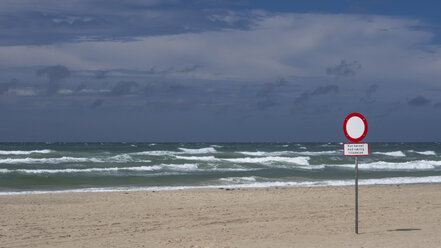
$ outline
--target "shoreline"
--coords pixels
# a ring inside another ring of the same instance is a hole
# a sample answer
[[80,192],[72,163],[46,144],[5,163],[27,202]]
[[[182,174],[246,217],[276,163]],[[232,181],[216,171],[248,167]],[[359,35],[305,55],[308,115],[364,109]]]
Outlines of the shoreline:
[[441,184],[414,184],[410,185],[399,185],[363,186],[359,188],[360,220],[360,235],[354,235],[354,186],[305,187],[289,187],[216,189],[196,189],[165,191],[85,192],[79,193],[15,195],[4,195],[0,197],[2,212],[0,216],[0,247],[151,247],[355,247],[441,247],[441,217]]
[[[281,181],[269,182],[259,182],[236,184],[215,185],[175,186],[161,186],[117,187],[100,187],[84,188],[60,190],[43,190],[21,191],[0,191],[0,197],[11,195],[29,195],[52,194],[75,193],[92,193],[129,192],[161,191],[191,190],[192,189],[219,189],[226,188],[230,189],[243,188],[270,188],[279,187],[294,188],[317,187],[347,187],[354,186],[354,179],[349,179],[345,180],[334,180],[312,181],[291,181],[285,182]],[[441,184],[441,176],[427,176],[425,177],[398,177],[378,179],[359,179],[359,186],[382,186],[405,185],[422,185]],[[382,183],[378,182],[385,179],[390,181]],[[411,180],[411,182],[402,182],[403,179]],[[332,184],[329,184],[331,181],[336,183]]]

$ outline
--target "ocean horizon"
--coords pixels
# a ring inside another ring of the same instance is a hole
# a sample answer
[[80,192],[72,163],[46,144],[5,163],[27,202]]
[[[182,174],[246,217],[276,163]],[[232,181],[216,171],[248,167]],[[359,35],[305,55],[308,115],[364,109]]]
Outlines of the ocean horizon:
[[[168,190],[192,188],[279,187],[345,186],[354,184],[354,157],[343,157],[343,143],[334,142],[328,143],[132,143],[128,142],[92,143],[0,143],[0,195],[72,192],[132,191],[137,190]],[[437,142],[404,143],[370,142],[369,147],[370,156],[359,157],[359,185],[371,185],[441,183],[441,144]]]

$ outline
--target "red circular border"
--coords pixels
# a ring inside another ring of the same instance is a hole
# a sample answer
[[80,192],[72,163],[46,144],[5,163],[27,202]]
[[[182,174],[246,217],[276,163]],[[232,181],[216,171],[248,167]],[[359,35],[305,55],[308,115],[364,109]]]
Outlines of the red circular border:
[[[350,113],[345,119],[343,125],[343,130],[345,135],[348,140],[355,143],[359,142],[364,139],[367,133],[368,129],[368,125],[365,117],[359,113]],[[354,139],[348,135],[350,134],[347,133],[346,126],[347,123],[350,118],[355,117],[353,116],[358,117],[364,122],[365,128],[364,132],[363,133],[359,138],[355,139]]]

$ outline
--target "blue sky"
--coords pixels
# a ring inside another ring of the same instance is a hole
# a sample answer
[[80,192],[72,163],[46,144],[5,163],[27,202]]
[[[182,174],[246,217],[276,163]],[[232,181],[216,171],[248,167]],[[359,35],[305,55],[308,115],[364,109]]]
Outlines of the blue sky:
[[352,112],[359,112],[366,116],[370,127],[366,141],[441,141],[441,18],[437,12],[441,4],[436,1],[390,1],[384,0],[364,1],[279,1],[125,0],[61,0],[57,1],[5,0],[0,2],[0,107],[1,114],[0,141],[66,141],[243,142],[271,141],[290,142],[345,141],[341,126],[345,116]]

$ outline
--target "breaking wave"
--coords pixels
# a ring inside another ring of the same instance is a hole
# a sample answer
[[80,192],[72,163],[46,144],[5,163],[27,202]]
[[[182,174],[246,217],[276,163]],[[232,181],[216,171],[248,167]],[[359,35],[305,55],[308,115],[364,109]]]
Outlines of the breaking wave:
[[36,150],[26,151],[20,150],[10,151],[0,150],[0,155],[29,155],[34,153],[41,154],[45,154],[53,152],[54,151],[47,149],[43,149],[45,150]]
[[104,158],[94,158],[72,157],[48,158],[12,158],[0,159],[0,164],[51,164],[72,163],[82,163],[86,162],[101,163],[109,162],[114,163],[138,162],[152,162],[149,160],[135,160],[126,154],[122,155],[117,155],[112,157]]
[[211,153],[215,153],[218,151],[213,147],[207,147],[205,148],[195,149],[183,148],[179,148],[183,153],[190,154],[202,154]]
[[385,156],[401,157],[405,157],[406,155],[401,151],[394,151],[392,152],[375,152],[372,154],[387,155]]
[[309,165],[309,163],[310,157],[247,157],[245,158],[238,158],[224,159],[222,160],[227,161],[235,163],[259,163],[263,164],[267,163],[278,162],[292,163],[300,165]]

